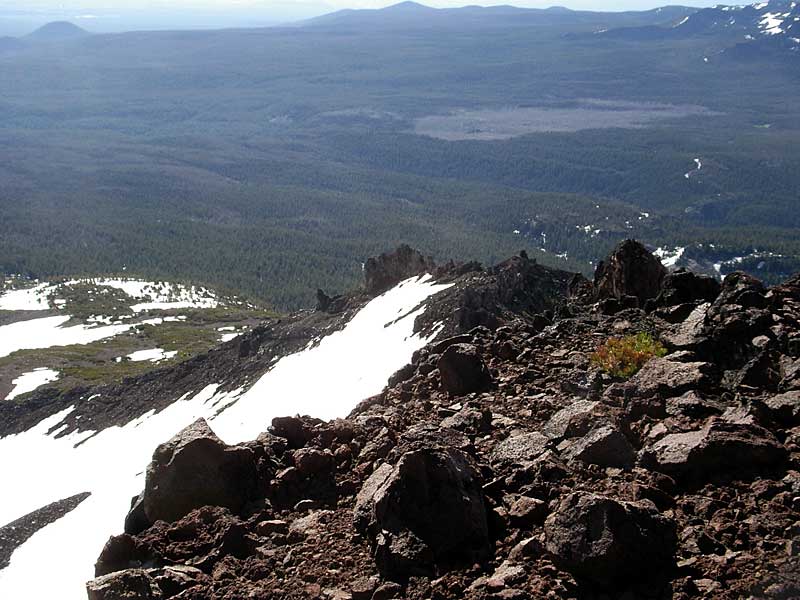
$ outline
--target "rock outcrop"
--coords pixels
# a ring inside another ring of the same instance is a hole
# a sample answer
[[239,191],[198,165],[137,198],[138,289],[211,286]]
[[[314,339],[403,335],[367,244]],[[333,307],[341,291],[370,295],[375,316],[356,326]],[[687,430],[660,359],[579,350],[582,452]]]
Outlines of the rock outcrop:
[[405,279],[427,273],[434,273],[437,269],[432,257],[427,257],[407,245],[402,245],[391,253],[385,253],[376,258],[369,258],[364,264],[365,292],[371,296],[377,295],[387,290]]
[[643,463],[675,477],[688,478],[704,482],[722,478],[741,478],[768,472],[772,468],[782,463],[786,456],[785,449],[770,432],[756,425],[731,423],[715,418],[702,429],[667,435],[643,449]]
[[657,297],[662,289],[662,284],[667,274],[667,270],[656,257],[651,254],[641,243],[628,239],[618,245],[607,259],[599,263],[594,276],[594,282],[597,295],[600,299],[612,298],[622,302],[631,297],[636,305],[644,307],[646,301]]

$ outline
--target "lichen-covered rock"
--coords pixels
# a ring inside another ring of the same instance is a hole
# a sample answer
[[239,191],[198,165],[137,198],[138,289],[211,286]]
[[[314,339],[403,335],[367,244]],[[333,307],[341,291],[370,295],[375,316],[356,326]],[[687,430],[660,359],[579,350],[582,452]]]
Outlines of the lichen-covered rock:
[[792,391],[781,394],[778,394],[771,397],[764,402],[772,413],[774,418],[781,423],[791,426],[800,425],[800,391]]
[[587,400],[578,400],[555,413],[543,427],[543,433],[549,438],[555,440],[581,436],[585,434],[603,418],[600,403]]
[[711,364],[703,362],[680,362],[668,356],[663,358],[651,358],[629,382],[630,387],[634,390],[635,395],[644,398],[656,396],[663,398],[669,398],[681,395],[687,391],[701,389],[709,383],[709,374],[713,368]]
[[492,453],[491,458],[493,462],[523,464],[532,461],[545,452],[550,441],[548,437],[538,432],[527,433],[514,435],[496,445]]

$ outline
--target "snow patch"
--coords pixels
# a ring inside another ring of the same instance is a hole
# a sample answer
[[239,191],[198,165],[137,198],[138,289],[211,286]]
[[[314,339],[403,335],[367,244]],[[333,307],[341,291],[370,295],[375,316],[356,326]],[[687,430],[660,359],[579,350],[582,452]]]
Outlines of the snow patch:
[[24,374],[11,381],[14,386],[15,386],[4,400],[11,400],[21,395],[32,391],[43,385],[54,381],[59,378],[59,373],[54,370],[46,368],[38,368]]
[[769,35],[774,35],[782,33],[784,31],[780,28],[783,22],[783,15],[776,13],[765,13],[762,19],[759,23],[764,34]]
[[659,247],[653,253],[662,263],[666,267],[674,267],[685,251],[685,247],[676,247],[672,250]]
[[576,229],[582,230],[586,234],[593,238],[600,234],[602,230],[593,225],[586,225],[582,226],[580,225],[576,225]]
[[61,316],[47,317],[12,323],[0,327],[0,358],[19,350],[28,349],[39,349],[60,346],[80,345],[87,344],[119,334],[132,328],[132,324],[121,324],[98,327],[92,327],[82,324],[69,327],[61,327],[72,318],[67,315]]
[[15,311],[30,311],[47,310],[50,308],[47,297],[51,290],[49,284],[43,283],[30,288],[18,289],[3,293],[0,297],[0,310]]
[[155,348],[153,349],[136,351],[126,356],[131,361],[137,362],[144,361],[157,362],[161,360],[169,359],[177,355],[177,351],[166,351],[160,348]]
[[701,170],[703,165],[700,159],[701,158],[694,158],[693,160],[696,166],[696,168],[684,174],[685,179],[690,179],[691,175]]

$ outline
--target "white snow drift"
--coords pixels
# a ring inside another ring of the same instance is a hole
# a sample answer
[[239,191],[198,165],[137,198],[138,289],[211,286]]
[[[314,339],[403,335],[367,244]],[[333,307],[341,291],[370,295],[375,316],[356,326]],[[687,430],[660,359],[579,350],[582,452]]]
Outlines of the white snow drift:
[[51,290],[49,284],[40,284],[33,287],[23,289],[13,290],[0,295],[0,310],[17,311],[46,310],[50,309],[47,297]]
[[66,346],[78,344],[87,344],[119,334],[132,328],[133,324],[121,324],[96,327],[92,327],[82,324],[66,327],[62,326],[71,319],[69,315],[40,318],[12,323],[8,325],[0,326],[0,358],[19,350],[28,349],[39,349],[57,346]]
[[[247,391],[218,392],[219,385],[210,385],[193,396],[182,397],[157,415],[151,412],[124,426],[54,438],[62,421],[74,408],[67,409],[21,434],[0,438],[0,456],[14,456],[14,460],[0,460],[0,482],[16,493],[5,495],[0,506],[0,524],[5,524],[51,502],[88,490],[92,495],[71,513],[36,533],[12,554],[10,566],[0,571],[0,598],[51,598],[85,600],[84,582],[93,576],[93,565],[108,536],[120,532],[131,498],[144,487],[144,471],[157,444],[163,442],[199,417],[206,417],[214,430],[229,444],[252,439],[265,430],[274,416],[301,413],[323,418],[344,417],[361,400],[379,392],[391,374],[406,363],[413,352],[426,344],[429,340],[413,333],[413,324],[426,299],[449,286],[433,284],[428,277],[410,279],[369,303],[342,329],[299,352],[281,359]],[[48,565],[48,577],[40,577],[42,563]],[[215,417],[221,407],[227,408]]]
[[10,393],[6,396],[5,400],[11,400],[23,394],[30,392],[47,383],[53,382],[59,378],[59,373],[54,370],[46,368],[37,368],[30,372],[25,373],[12,380],[12,384],[15,386]]
[[652,253],[661,261],[664,266],[669,268],[676,266],[677,262],[682,258],[685,251],[685,247],[676,247],[673,249],[659,247]]
[[[134,279],[98,278],[100,279],[76,279],[60,283],[41,283],[31,287],[9,291],[0,295],[0,310],[48,310],[51,306],[47,298],[60,289],[85,284],[121,290],[131,298],[140,301],[130,306],[134,312],[188,308],[216,308],[220,302],[214,293],[206,288],[163,282],[152,282]],[[63,300],[55,299],[52,303],[57,307],[63,305]]]
[[[126,356],[128,359],[135,362],[145,361],[156,362],[174,357],[177,353],[177,351],[166,351],[161,348],[156,348],[144,350],[136,351]],[[117,360],[121,362],[121,357]]]

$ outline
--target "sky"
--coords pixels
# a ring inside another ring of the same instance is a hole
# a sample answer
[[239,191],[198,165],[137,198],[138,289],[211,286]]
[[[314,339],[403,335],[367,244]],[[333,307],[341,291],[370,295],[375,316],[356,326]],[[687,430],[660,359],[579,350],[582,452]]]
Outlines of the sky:
[[[400,0],[0,0],[0,35],[21,35],[52,20],[69,20],[93,32],[106,32],[139,29],[182,29],[263,26],[300,20],[344,8],[382,8]],[[461,6],[467,4],[510,4],[527,7],[544,8],[555,4],[575,9],[602,10],[614,11],[648,9],[668,4],[680,4],[694,6],[709,6],[718,2],[706,0],[549,0],[504,0],[476,2],[472,0],[424,0],[424,4],[440,8]]]

